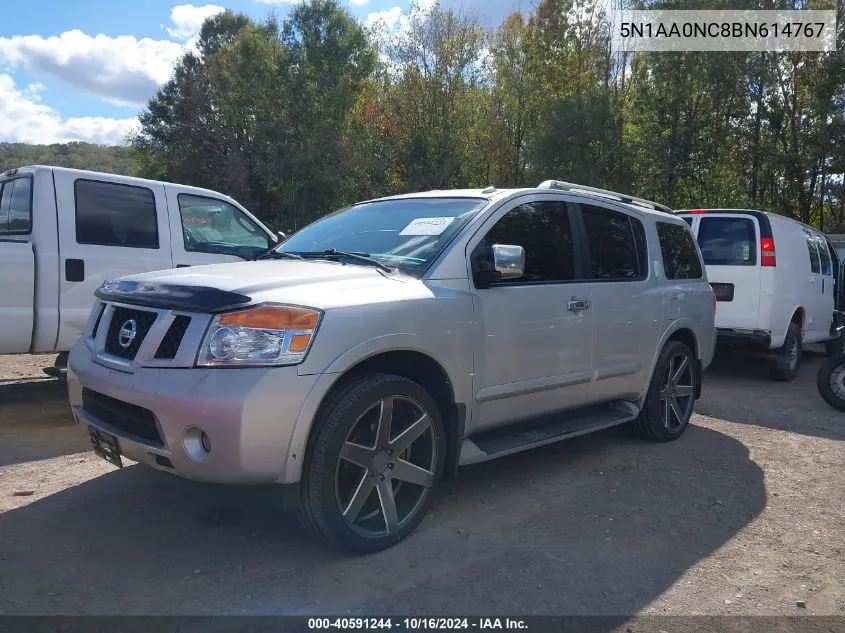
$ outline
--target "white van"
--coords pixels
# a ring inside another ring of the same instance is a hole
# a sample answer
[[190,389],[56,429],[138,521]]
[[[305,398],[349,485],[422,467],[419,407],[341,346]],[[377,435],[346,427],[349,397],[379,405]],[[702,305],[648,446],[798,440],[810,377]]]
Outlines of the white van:
[[720,209],[698,209],[677,212],[690,225],[702,252],[708,277],[717,299],[716,325],[719,343],[774,352],[773,376],[780,380],[791,381],[797,374],[803,344],[825,342],[829,354],[841,349],[840,298],[840,258],[824,234],[813,228],[780,215],[754,210]]
[[136,273],[187,266],[252,259],[280,241],[275,235],[233,199],[211,190],[118,175],[46,166],[31,166],[8,170],[0,174],[0,324],[0,354],[66,352],[83,332],[95,299],[94,292],[105,280]]

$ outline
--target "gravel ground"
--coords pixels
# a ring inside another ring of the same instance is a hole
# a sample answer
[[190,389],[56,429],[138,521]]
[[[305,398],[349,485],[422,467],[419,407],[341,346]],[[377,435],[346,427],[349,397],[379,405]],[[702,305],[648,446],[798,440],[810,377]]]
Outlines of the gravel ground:
[[94,456],[67,409],[63,383],[42,379],[41,369],[54,357],[0,357],[0,614],[294,614],[317,613],[496,614],[845,615],[845,415],[827,407],[814,389],[819,356],[806,358],[799,379],[793,384],[772,383],[759,359],[729,355],[709,369],[693,425],[681,440],[667,445],[650,444],[619,428],[460,470],[459,478],[445,484],[432,511],[414,537],[387,552],[359,558],[338,554],[309,539],[282,507],[277,489],[200,485],[132,465],[119,471]]

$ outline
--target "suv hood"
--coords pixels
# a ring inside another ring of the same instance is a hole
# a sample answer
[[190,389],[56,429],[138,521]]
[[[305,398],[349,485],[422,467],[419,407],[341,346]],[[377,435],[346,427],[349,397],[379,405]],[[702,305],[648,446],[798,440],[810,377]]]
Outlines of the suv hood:
[[287,303],[325,309],[336,307],[400,299],[423,289],[422,283],[415,278],[398,272],[389,274],[369,266],[318,260],[267,260],[269,261],[229,263],[159,271],[124,277],[116,282],[107,282],[97,294],[103,299],[200,311],[215,311],[252,303],[272,302]]

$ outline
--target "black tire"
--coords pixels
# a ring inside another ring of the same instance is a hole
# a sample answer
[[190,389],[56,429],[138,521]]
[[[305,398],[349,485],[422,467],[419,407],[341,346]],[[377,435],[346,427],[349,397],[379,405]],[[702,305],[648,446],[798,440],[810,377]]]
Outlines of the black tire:
[[[668,442],[679,438],[687,428],[694,407],[695,395],[695,387],[699,378],[696,374],[695,358],[688,346],[679,341],[671,341],[664,346],[657,361],[643,407],[635,423],[636,429],[644,438],[660,442]],[[672,406],[672,401],[663,396],[671,396],[668,390],[670,374],[676,374],[680,376],[673,388],[684,387],[683,395],[676,396],[676,407]],[[683,367],[678,366],[685,362]]]
[[[443,422],[435,401],[419,384],[400,376],[379,373],[365,375],[351,381],[336,392],[322,408],[315,425],[306,455],[301,484],[300,518],[306,527],[336,547],[363,553],[375,552],[395,545],[413,532],[426,514],[442,476],[446,453],[446,442]],[[383,419],[391,418],[391,424],[400,417],[417,420],[408,427],[422,422],[426,413],[431,423],[406,449],[397,448],[396,453],[390,447],[401,446],[400,433],[387,432],[387,443],[378,438]],[[430,484],[410,483],[399,475],[415,465]],[[355,458],[364,461],[362,451],[366,450],[367,468],[349,459],[348,448],[356,448]],[[391,532],[384,496],[389,496],[394,525]],[[359,491],[364,492],[360,505],[354,504]],[[406,516],[400,516],[403,504],[409,507]],[[389,416],[381,416],[388,407],[393,413]],[[403,490],[408,503],[398,497]],[[344,509],[355,514],[347,518]],[[415,457],[415,449],[423,458]],[[348,455],[341,457],[342,448]],[[414,501],[415,493],[421,495]]]
[[824,400],[831,406],[841,411],[845,411],[845,353],[841,353],[826,360],[820,368],[817,375],[817,389]]
[[772,377],[776,380],[786,382],[792,381],[797,375],[800,365],[802,350],[802,331],[800,325],[794,322],[789,324],[784,344],[778,351],[775,357],[772,367]]
[[825,342],[825,355],[828,357],[832,357],[842,352],[843,352],[843,336],[841,333],[834,338]]

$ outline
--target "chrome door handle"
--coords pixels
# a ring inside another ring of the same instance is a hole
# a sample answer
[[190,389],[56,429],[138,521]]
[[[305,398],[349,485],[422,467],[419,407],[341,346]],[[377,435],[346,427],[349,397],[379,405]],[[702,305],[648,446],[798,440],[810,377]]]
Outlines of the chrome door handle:
[[575,312],[591,308],[590,307],[590,301],[576,298],[577,297],[571,297],[566,303],[568,312],[569,311]]

